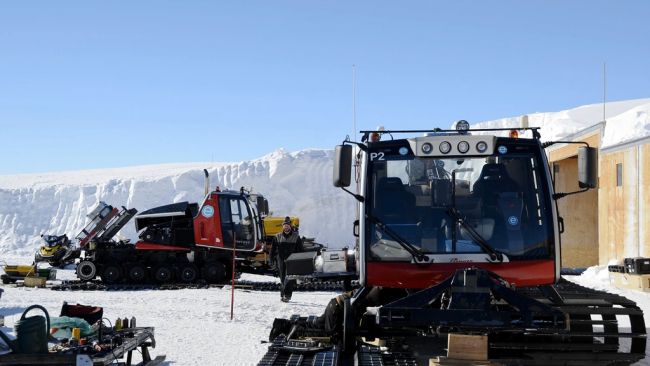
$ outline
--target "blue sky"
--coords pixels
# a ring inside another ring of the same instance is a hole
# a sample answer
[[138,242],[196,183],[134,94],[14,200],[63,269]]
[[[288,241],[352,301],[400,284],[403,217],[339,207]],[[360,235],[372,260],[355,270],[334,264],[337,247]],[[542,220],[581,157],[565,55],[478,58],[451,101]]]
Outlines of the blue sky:
[[307,148],[331,148],[352,131],[352,64],[356,65],[357,129],[384,125],[390,129],[446,127],[459,118],[474,122],[541,111],[554,111],[602,101],[602,62],[608,62],[608,100],[618,100],[650,97],[650,21],[650,1],[252,1],[0,1],[0,174],[85,169],[174,162],[207,161],[237,161],[259,157],[280,147],[291,151]]

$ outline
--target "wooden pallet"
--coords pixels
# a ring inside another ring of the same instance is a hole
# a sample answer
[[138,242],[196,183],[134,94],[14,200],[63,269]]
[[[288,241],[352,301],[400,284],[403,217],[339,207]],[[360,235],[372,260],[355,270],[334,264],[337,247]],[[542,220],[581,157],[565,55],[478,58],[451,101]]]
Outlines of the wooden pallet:
[[613,286],[623,289],[632,289],[646,292],[650,292],[650,274],[644,274],[642,275],[626,273],[614,272],[609,272],[610,282]]

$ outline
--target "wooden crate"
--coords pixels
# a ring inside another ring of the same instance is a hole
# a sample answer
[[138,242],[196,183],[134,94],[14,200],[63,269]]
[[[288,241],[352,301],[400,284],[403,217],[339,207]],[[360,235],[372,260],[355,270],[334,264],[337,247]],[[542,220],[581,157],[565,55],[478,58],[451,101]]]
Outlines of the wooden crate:
[[24,281],[24,285],[27,287],[45,287],[47,279],[43,277],[25,277]]
[[626,273],[613,272],[609,272],[610,282],[614,287],[625,289],[632,289],[646,292],[650,292],[650,275],[647,274],[641,275]]
[[457,360],[488,361],[488,337],[485,335],[477,335],[457,334],[448,334],[448,351],[447,358]]

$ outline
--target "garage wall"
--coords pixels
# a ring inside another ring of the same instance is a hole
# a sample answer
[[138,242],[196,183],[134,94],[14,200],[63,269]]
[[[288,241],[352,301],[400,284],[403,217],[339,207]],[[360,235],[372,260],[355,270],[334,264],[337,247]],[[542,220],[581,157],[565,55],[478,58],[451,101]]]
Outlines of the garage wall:
[[[560,216],[564,218],[565,230],[562,236],[562,266],[572,268],[584,268],[598,264],[599,253],[598,248],[599,243],[598,234],[598,190],[590,190],[586,192],[567,196],[558,200],[558,208]],[[554,163],[555,187],[556,192],[571,192],[579,190],[577,181],[578,175],[577,157],[572,157]]]
[[[583,193],[567,196],[557,201],[559,214],[564,220],[565,231],[562,235],[562,266],[570,268],[582,268],[597,265],[599,261],[599,194],[596,188]],[[584,145],[576,144],[566,144],[553,147],[548,150],[549,161],[553,167],[556,192],[571,192],[579,190],[578,183],[577,154],[578,148]],[[600,145],[600,130],[595,130],[580,136],[576,136],[571,140],[585,142],[597,149]]]
[[[599,197],[599,234],[600,238],[599,263],[603,265],[611,261],[621,262],[624,258],[638,256],[650,257],[650,216],[647,212],[650,208],[650,143],[646,143],[612,151],[601,152],[600,192]],[[622,164],[622,185],[617,185],[617,164]]]

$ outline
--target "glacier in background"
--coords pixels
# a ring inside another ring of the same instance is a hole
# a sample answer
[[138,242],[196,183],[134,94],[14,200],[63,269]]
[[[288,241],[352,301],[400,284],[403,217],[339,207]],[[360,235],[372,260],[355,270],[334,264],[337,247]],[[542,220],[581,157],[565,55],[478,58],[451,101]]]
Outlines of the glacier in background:
[[[300,217],[300,234],[310,237],[333,248],[353,246],[352,226],[355,215],[355,199],[332,185],[333,151],[312,149],[289,153],[280,149],[261,158],[250,161],[231,163],[185,163],[65,172],[0,176],[0,250],[3,255],[31,255],[41,243],[40,234],[62,235],[66,233],[71,239],[84,227],[88,220],[86,215],[100,200],[117,207],[137,208],[140,212],[161,205],[184,201],[201,202],[204,197],[204,167],[210,174],[210,186],[238,190],[242,186],[264,195],[269,201],[270,211],[277,216],[294,215]],[[131,221],[116,237],[136,242],[137,237],[134,225]]]

